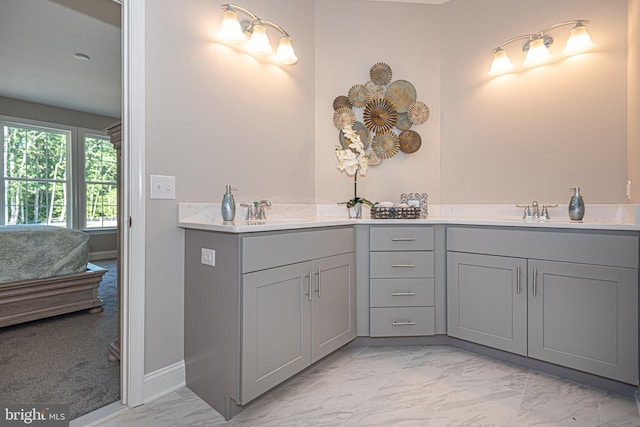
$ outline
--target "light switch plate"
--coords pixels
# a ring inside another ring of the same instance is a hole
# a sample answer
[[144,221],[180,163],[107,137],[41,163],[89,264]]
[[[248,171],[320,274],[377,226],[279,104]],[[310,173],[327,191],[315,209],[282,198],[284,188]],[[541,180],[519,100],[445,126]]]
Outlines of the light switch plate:
[[150,199],[175,199],[175,176],[151,175],[150,178]]
[[202,264],[211,266],[215,266],[215,250],[205,248],[201,248],[201,262]]

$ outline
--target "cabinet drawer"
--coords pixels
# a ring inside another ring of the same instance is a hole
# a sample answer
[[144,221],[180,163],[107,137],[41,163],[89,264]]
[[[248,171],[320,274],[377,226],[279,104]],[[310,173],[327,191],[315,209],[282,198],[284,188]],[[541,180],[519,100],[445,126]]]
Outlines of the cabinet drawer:
[[639,236],[622,234],[607,234],[600,232],[589,232],[534,230],[504,229],[461,227],[448,227],[447,232],[447,250],[452,251],[555,261],[629,268],[638,268],[639,260]]
[[370,307],[401,307],[434,306],[434,278],[425,278],[413,279],[370,279]]
[[399,336],[411,336],[434,335],[435,330],[434,325],[434,307],[405,307],[401,308],[370,308],[370,337]]
[[355,235],[352,227],[321,230],[277,233],[255,234],[242,238],[242,272],[246,273],[289,264],[317,259],[355,251]]
[[434,252],[430,251],[402,252],[370,252],[370,278],[407,278],[430,277],[434,277]]
[[417,226],[393,226],[391,227],[371,227],[370,232],[370,250],[375,251],[400,251],[423,250],[434,250],[434,232],[433,227]]

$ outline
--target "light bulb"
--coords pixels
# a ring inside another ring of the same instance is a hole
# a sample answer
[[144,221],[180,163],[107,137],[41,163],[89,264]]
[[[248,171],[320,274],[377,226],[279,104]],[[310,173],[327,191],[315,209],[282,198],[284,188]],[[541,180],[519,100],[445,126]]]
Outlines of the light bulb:
[[224,11],[224,14],[219,33],[221,38],[229,43],[235,44],[239,44],[247,41],[247,38],[243,32],[240,24],[237,18],[236,12],[229,8]]
[[529,46],[526,57],[523,63],[525,66],[529,66],[531,67],[539,65],[551,59],[552,57],[549,53],[546,45],[545,44],[544,39],[540,36],[530,41]]
[[565,48],[562,53],[567,56],[582,53],[592,49],[595,45],[592,41],[586,29],[586,27],[582,22],[578,22],[575,27],[571,30],[569,39],[567,41]]
[[506,52],[501,48],[499,47],[494,50],[494,56],[489,73],[487,73],[491,76],[495,76],[499,75],[504,74],[510,71],[514,68]]
[[280,39],[275,58],[278,63],[285,65],[291,65],[297,63],[298,59],[293,49],[291,42],[291,38],[287,36],[282,36]]
[[253,32],[248,42],[247,47],[253,54],[260,56],[264,56],[268,55],[272,53],[272,48],[269,42],[268,37],[266,33],[266,28],[262,24],[258,23],[253,28]]

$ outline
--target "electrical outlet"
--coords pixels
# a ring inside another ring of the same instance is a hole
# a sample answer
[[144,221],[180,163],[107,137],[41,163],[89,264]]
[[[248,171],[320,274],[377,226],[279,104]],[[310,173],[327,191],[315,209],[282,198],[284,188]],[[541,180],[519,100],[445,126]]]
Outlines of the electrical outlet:
[[205,248],[201,248],[201,262],[202,264],[211,266],[215,266],[215,250]]
[[150,175],[150,199],[175,199],[175,176]]
[[631,180],[628,180],[627,184],[626,185],[626,198],[627,200],[631,200]]

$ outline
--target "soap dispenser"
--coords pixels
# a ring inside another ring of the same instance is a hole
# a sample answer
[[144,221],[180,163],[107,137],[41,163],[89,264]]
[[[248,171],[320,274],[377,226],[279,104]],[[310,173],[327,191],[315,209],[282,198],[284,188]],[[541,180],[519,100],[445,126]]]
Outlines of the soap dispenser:
[[571,190],[573,193],[570,200],[569,204],[568,209],[569,216],[572,221],[580,221],[583,219],[585,211],[585,207],[583,199],[580,193],[580,187],[572,187]]
[[238,190],[230,185],[226,185],[225,193],[224,193],[221,205],[221,211],[222,217],[225,222],[233,221],[235,216],[235,210],[236,210],[234,197],[231,190]]

